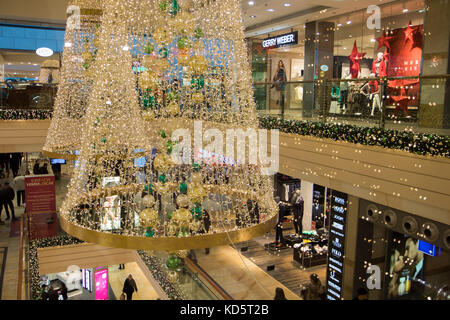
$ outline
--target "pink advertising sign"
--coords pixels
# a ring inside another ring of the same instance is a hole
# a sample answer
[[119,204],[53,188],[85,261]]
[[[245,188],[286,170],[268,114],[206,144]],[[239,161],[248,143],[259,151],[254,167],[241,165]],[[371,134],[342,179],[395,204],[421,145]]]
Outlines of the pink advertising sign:
[[94,276],[95,282],[95,300],[108,300],[108,269],[101,269],[103,270],[96,271]]

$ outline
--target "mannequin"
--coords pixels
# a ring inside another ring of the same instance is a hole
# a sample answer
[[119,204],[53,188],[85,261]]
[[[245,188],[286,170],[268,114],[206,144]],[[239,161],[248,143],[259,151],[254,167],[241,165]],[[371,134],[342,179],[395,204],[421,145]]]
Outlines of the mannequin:
[[[378,83],[378,81],[374,80],[373,80],[369,82],[370,88],[370,100],[372,101],[372,105],[371,116],[374,116],[374,113],[376,106],[381,113],[382,111],[380,95],[380,89]],[[375,74],[371,72],[370,76],[371,78],[375,78]]]
[[376,77],[385,77],[387,76],[386,65],[384,58],[384,54],[381,52],[380,51],[377,55],[377,59],[373,60],[372,73],[376,75]]
[[[346,112],[346,107],[348,98],[349,82],[347,81],[342,81],[344,82],[340,82],[340,107],[342,111],[343,114],[347,113]],[[342,75],[342,79],[351,79],[351,75],[349,70],[348,70]]]
[[302,223],[304,210],[304,201],[300,190],[297,189],[295,193],[297,195],[295,203],[293,204],[294,222],[295,233],[301,235],[303,231]]

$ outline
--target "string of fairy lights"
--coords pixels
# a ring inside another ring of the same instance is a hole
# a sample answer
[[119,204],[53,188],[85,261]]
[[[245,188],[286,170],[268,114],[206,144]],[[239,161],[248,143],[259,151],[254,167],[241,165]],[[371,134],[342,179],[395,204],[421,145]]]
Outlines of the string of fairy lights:
[[[61,208],[61,216],[72,225],[84,230],[99,231],[98,242],[102,243],[102,234],[124,235],[129,238],[119,238],[116,245],[131,248],[132,238],[167,239],[213,236],[229,232],[244,232],[248,228],[271,220],[277,214],[276,205],[272,199],[273,189],[270,177],[260,174],[259,165],[203,161],[194,154],[188,155],[189,160],[177,165],[172,158],[173,152],[180,152],[179,141],[171,140],[172,130],[179,128],[190,128],[193,119],[203,120],[234,128],[257,128],[256,112],[240,17],[240,1],[166,1],[137,0],[117,1],[109,0],[104,2],[100,29],[96,35],[95,54],[85,49],[83,56],[86,71],[92,82],[81,129],[81,143],[78,165],[74,170],[66,198]],[[176,282],[179,259],[185,255],[183,250],[172,250],[166,264],[170,271],[167,278],[172,283]],[[143,156],[151,160],[140,166],[136,165],[136,159]],[[187,242],[183,242],[183,249],[189,249]],[[156,243],[152,249],[159,250]]]

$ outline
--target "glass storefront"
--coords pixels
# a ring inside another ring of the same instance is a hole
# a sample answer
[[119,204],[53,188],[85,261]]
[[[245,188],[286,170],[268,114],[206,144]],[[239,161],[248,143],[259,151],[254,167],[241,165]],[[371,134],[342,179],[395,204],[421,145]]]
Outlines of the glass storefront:
[[[261,113],[297,119],[341,121],[351,124],[355,121],[395,129],[407,127],[443,129],[448,127],[449,113],[445,107],[448,103],[447,76],[448,54],[432,48],[434,41],[448,41],[448,33],[434,34],[434,40],[430,37],[436,26],[435,17],[437,9],[448,10],[448,5],[431,1],[404,0],[378,6],[378,11],[361,10],[348,14],[311,22],[250,39],[253,68],[253,77],[256,102]],[[298,42],[272,46],[270,40],[288,33],[298,33]]]

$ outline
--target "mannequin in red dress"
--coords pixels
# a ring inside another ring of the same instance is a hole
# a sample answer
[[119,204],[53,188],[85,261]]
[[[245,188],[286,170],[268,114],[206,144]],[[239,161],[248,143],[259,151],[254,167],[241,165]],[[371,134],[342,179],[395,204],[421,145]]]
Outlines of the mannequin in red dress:
[[373,60],[372,73],[376,75],[376,77],[386,77],[387,75],[386,64],[384,58],[384,54],[381,52],[380,51],[377,55],[377,59]]

